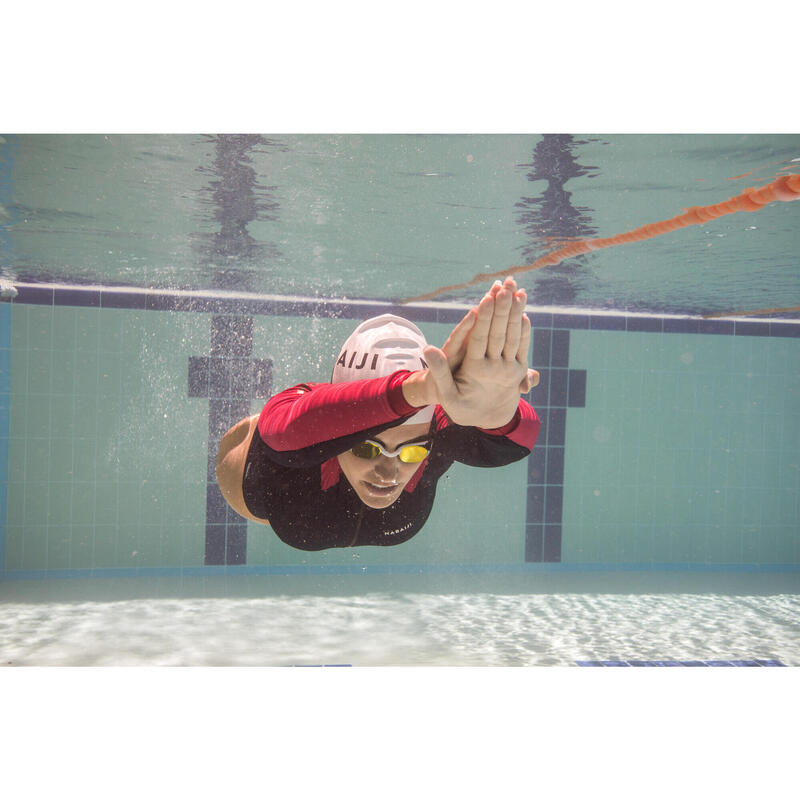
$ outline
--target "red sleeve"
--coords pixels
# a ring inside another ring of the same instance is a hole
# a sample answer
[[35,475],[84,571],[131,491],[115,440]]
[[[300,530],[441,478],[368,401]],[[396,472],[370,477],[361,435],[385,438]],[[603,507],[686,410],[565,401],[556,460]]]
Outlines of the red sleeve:
[[275,395],[265,405],[259,417],[258,428],[262,440],[272,449],[278,451],[297,450],[398,420],[419,410],[405,402],[402,392],[402,383],[411,372],[400,371],[386,377],[336,384],[300,384]]
[[[540,428],[540,421],[536,412],[525,400],[520,399],[517,411],[511,421],[501,428],[493,429],[486,429],[476,428],[481,432],[493,436],[506,438],[532,451],[537,440]],[[437,428],[441,429],[446,427],[451,423],[441,406],[436,406],[436,413]]]
[[514,417],[507,425],[497,429],[478,429],[485,433],[498,436],[503,436],[529,449],[533,449],[540,429],[540,421],[536,412],[524,399],[520,399],[519,405]]

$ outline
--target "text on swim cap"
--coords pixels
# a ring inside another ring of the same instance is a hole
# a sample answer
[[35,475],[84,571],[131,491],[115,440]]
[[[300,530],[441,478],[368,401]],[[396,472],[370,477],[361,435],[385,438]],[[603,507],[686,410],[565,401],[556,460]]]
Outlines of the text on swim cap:
[[[350,356],[349,363],[347,359],[348,352],[344,350],[335,364],[344,368],[353,368],[359,370],[365,367],[369,354],[368,352],[363,353],[360,364],[353,365],[359,354],[357,351],[353,351]],[[369,369],[376,370],[380,354],[377,353],[373,355],[372,362]],[[419,359],[423,369],[427,369],[428,365],[422,358]]]
[[[346,363],[347,351],[344,350],[336,363],[337,366],[341,365],[343,367],[349,368],[353,367],[354,361],[358,354],[357,351],[353,351],[350,357],[349,363]],[[369,353],[364,352],[361,362],[353,368],[357,369],[361,369],[365,366]],[[375,370],[377,367],[377,363],[380,355],[376,353],[373,357],[370,369]]]

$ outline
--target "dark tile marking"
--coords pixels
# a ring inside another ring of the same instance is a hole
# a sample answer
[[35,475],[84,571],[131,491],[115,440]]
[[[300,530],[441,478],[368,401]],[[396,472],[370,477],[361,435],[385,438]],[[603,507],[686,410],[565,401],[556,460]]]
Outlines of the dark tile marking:
[[534,333],[531,363],[540,372],[540,383],[533,391],[530,401],[536,409],[542,423],[537,444],[528,460],[528,483],[527,492],[525,561],[530,562],[560,562],[562,550],[563,485],[564,479],[567,407],[585,407],[587,374],[585,370],[569,370],[570,330],[537,328]]
[[662,332],[664,319],[656,317],[627,317],[627,331],[652,332]]
[[246,522],[229,507],[222,496],[216,482],[216,458],[220,441],[227,430],[237,422],[250,414],[250,398],[268,398],[272,390],[272,362],[268,359],[251,359],[253,344],[253,317],[235,316],[213,316],[211,322],[211,356],[190,356],[188,364],[188,393],[190,397],[208,397],[209,402],[205,561],[205,565],[245,564],[247,551]]

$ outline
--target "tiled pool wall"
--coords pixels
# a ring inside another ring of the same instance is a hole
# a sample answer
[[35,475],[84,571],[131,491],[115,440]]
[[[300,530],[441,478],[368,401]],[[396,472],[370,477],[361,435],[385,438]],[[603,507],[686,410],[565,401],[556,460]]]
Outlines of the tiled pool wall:
[[432,343],[441,344],[465,308],[435,304],[397,307],[378,302],[239,296],[134,289],[23,284],[15,300],[0,304],[0,557],[3,579],[228,574],[395,573],[631,569],[796,571],[800,566],[800,322],[704,319],[603,313],[543,313],[534,308],[532,362],[542,379],[530,398],[543,423],[531,458],[505,468],[480,470],[456,464],[440,482],[434,511],[424,529],[405,545],[304,552],[287,547],[266,527],[246,522],[225,505],[215,481],[216,451],[221,436],[236,420],[259,410],[268,395],[301,381],[326,381],[339,347],[358,320],[392,310],[416,321]]

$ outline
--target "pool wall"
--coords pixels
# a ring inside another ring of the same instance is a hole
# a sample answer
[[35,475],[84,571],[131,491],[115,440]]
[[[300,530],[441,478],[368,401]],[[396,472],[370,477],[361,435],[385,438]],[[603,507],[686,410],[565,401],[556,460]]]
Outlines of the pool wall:
[[726,320],[595,312],[554,313],[533,307],[532,365],[543,377],[530,399],[543,423],[532,457],[502,469],[480,470],[456,464],[440,482],[435,509],[423,530],[405,545],[304,552],[285,546],[268,527],[247,523],[226,506],[213,479],[217,445],[223,432],[243,415],[257,412],[268,395],[301,381],[326,381],[339,347],[358,320],[391,310],[415,320],[432,343],[441,344],[465,308],[433,303],[398,308],[387,303],[21,283],[15,300],[0,304],[0,576],[3,580],[207,575],[387,573],[572,570],[670,570],[797,571],[800,567],[800,321]]

